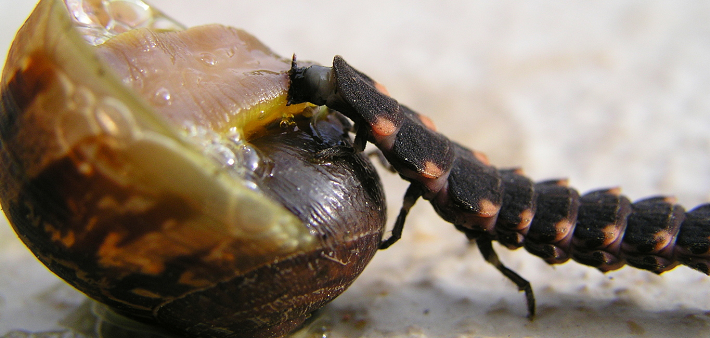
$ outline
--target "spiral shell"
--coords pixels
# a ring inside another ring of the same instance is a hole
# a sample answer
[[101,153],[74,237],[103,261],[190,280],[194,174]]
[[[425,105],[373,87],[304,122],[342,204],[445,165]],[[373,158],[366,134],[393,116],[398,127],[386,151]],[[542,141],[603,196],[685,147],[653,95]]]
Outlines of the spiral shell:
[[372,257],[381,238],[385,216],[380,180],[368,161],[360,155],[324,160],[313,158],[321,148],[350,142],[341,120],[334,115],[318,118],[314,106],[285,106],[289,64],[246,32],[217,25],[186,29],[143,2],[109,1],[42,0],[15,38],[3,72],[0,114],[0,202],[18,236],[47,267],[79,290],[125,315],[195,336],[279,336],[296,328],[315,310],[345,290]]

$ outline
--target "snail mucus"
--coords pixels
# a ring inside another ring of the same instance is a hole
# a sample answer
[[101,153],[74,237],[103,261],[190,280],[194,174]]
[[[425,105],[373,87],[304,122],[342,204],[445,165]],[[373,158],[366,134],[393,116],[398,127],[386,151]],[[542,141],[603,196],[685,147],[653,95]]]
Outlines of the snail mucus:
[[344,291],[360,273],[379,247],[385,220],[384,197],[378,175],[362,154],[324,158],[316,156],[322,149],[351,145],[348,123],[335,114],[323,114],[320,108],[307,104],[286,106],[290,60],[279,57],[245,31],[217,25],[187,29],[141,1],[110,1],[42,0],[15,37],[3,73],[0,112],[0,203],[17,234],[40,261],[69,284],[122,315],[190,336],[280,336],[296,328],[314,311]]

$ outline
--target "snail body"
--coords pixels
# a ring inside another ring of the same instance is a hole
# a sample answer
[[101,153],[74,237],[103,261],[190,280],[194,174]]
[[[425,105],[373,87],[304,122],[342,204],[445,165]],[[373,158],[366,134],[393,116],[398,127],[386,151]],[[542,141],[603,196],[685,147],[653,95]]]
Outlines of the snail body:
[[[279,57],[246,32],[217,25],[185,29],[150,6],[143,12],[105,4],[66,8],[70,1],[42,0],[18,33],[3,71],[0,116],[0,202],[17,235],[48,268],[76,288],[123,315],[192,336],[280,336],[299,326],[310,314],[346,289],[371,259],[381,239],[385,217],[381,185],[372,165],[361,154],[320,160],[314,156],[320,149],[349,144],[348,125],[335,115],[318,117],[317,108],[307,105],[286,107],[289,61]],[[136,15],[117,15],[122,9]]]

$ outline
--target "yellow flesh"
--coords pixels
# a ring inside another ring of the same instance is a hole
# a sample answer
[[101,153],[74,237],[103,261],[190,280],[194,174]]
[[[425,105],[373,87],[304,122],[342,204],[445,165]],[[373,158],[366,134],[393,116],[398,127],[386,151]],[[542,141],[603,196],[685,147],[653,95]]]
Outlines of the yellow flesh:
[[188,128],[199,127],[225,134],[231,131],[249,135],[257,132],[265,124],[303,110],[303,105],[289,107],[285,105],[288,86],[287,72],[291,62],[275,55],[252,36],[238,29],[216,25],[209,25],[176,32],[158,32],[146,29],[136,29],[117,36],[98,46],[98,54],[121,78],[123,82],[143,97],[176,126]]

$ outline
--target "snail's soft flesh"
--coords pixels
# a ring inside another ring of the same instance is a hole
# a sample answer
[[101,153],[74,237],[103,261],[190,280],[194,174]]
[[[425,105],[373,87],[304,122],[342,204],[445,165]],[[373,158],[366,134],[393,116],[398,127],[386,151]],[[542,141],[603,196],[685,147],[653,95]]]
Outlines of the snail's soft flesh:
[[240,30],[215,25],[183,30],[180,25],[139,1],[42,0],[15,38],[3,72],[0,112],[0,202],[17,235],[50,270],[84,293],[124,315],[191,336],[269,337],[282,335],[296,328],[313,312],[345,290],[376,252],[382,234],[385,214],[380,180],[367,158],[356,154],[327,158],[316,156],[324,148],[349,146],[348,126],[336,114],[323,115],[313,106],[286,107],[289,61],[277,56],[250,35]]

